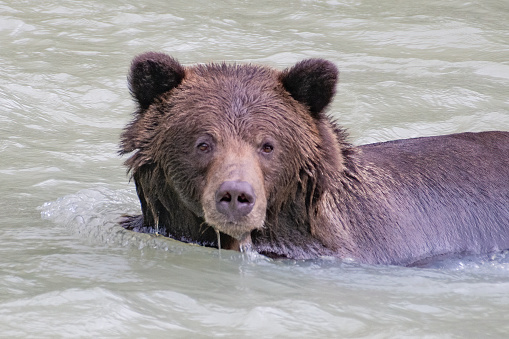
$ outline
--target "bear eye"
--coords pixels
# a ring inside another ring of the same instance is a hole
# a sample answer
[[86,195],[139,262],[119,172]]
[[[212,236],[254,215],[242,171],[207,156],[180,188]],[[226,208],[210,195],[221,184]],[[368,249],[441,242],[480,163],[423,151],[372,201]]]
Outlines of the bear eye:
[[211,148],[209,144],[203,142],[199,144],[198,143],[197,148],[198,150],[203,153],[207,153],[209,152]]
[[274,146],[273,145],[269,143],[265,143],[265,145],[264,143],[261,149],[262,153],[267,154],[269,154],[273,152],[274,148]]

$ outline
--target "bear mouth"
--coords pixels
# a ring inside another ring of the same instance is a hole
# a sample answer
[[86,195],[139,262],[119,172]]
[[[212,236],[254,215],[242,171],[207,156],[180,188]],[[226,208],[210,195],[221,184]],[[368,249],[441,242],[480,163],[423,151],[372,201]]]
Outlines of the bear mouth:
[[263,228],[263,225],[257,226],[253,226],[253,224],[248,222],[248,223],[237,221],[230,221],[214,222],[210,220],[206,217],[205,219],[208,224],[212,226],[216,232],[220,232],[228,235],[234,238],[240,242],[250,236],[251,232],[254,230]]
[[236,250],[244,253],[253,252],[253,245],[250,231],[244,233],[238,238],[233,238],[234,242],[227,244],[224,248],[221,243],[221,234],[225,234],[221,232],[215,227],[215,231],[217,236],[217,246],[219,250],[224,249]]

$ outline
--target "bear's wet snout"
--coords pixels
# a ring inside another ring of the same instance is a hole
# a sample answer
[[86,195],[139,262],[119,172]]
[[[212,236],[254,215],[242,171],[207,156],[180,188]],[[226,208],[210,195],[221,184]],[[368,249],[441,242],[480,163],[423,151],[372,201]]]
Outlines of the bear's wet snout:
[[242,217],[248,215],[252,210],[255,204],[256,198],[253,188],[248,182],[242,181],[227,181],[222,183],[216,193],[216,207],[219,212],[227,216],[230,221],[236,221]]

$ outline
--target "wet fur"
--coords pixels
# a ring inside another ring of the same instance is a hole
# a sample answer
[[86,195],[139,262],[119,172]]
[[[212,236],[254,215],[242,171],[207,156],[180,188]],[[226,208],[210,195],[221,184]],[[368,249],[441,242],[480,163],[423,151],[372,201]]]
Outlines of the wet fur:
[[[451,253],[485,253],[509,248],[509,132],[468,133],[393,141],[355,147],[347,143],[345,132],[324,113],[334,94],[338,72],[332,63],[318,59],[306,60],[282,72],[261,66],[214,64],[184,67],[167,55],[150,52],[134,58],[129,79],[132,92],[140,107],[122,135],[121,154],[132,153],[125,163],[134,179],[143,215],[127,218],[123,224],[127,228],[142,232],[151,231],[157,222],[162,234],[182,241],[217,247],[216,232],[204,219],[203,201],[210,178],[216,178],[209,172],[214,159],[198,158],[191,151],[198,135],[211,134],[224,151],[216,154],[227,154],[227,145],[253,153],[262,135],[272,134],[279,152],[270,160],[255,160],[260,168],[267,206],[262,228],[252,229],[251,234],[254,249],[269,256],[303,259],[323,256],[350,257],[362,262],[407,265],[435,256]],[[221,246],[238,250],[238,240],[221,232]]]

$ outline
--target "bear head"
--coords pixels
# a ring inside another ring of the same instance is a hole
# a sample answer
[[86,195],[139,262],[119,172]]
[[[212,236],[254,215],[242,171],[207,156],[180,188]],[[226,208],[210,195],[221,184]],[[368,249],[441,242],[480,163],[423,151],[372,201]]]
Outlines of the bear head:
[[[126,163],[135,179],[144,214],[159,215],[161,209],[170,214],[184,209],[196,217],[197,223],[203,223],[242,242],[253,231],[276,227],[278,214],[282,209],[300,208],[305,213],[312,213],[312,202],[321,192],[321,177],[341,170],[341,132],[332,125],[324,112],[334,96],[338,72],[331,62],[320,59],[306,59],[283,71],[255,65],[202,64],[186,68],[170,56],[160,53],[149,52],[136,57],[133,61],[129,77],[130,89],[139,106],[133,121],[122,134],[122,153],[133,153]],[[181,238],[193,241],[193,230],[180,230]],[[179,225],[164,225],[170,235]],[[309,221],[304,217],[302,223],[309,227]],[[175,224],[186,221],[171,218]]]

